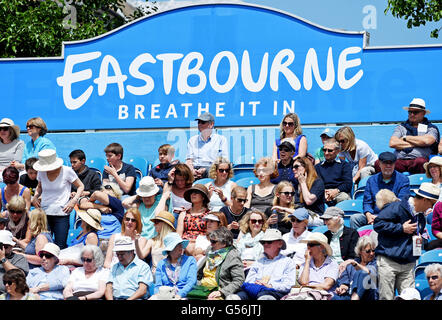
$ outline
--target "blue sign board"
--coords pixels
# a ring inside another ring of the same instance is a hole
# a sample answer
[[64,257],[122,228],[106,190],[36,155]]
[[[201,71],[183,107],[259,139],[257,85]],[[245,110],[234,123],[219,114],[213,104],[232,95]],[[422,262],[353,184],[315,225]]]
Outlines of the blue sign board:
[[442,64],[442,46],[386,48],[371,49],[367,46],[368,38],[366,32],[346,32],[327,29],[281,11],[257,6],[237,4],[208,4],[184,7],[148,16],[97,38],[65,44],[62,57],[43,59],[0,59],[0,98],[2,102],[2,117],[12,118],[22,127],[31,116],[41,116],[52,130],[120,129],[131,128],[188,128],[199,113],[208,111],[215,115],[217,127],[275,125],[280,122],[283,114],[294,111],[299,115],[303,124],[391,122],[403,120],[402,106],[407,105],[415,96],[425,99],[433,120],[442,118],[442,109],[433,107],[442,105],[440,89]]

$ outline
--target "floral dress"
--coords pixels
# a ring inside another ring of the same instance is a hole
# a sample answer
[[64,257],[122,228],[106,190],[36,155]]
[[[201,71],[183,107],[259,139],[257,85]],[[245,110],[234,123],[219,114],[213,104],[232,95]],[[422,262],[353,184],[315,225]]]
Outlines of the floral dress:
[[187,210],[186,213],[184,220],[184,230],[182,238],[186,240],[196,240],[196,238],[200,235],[204,235],[206,231],[206,221],[202,219],[205,216],[210,212],[208,208],[204,213],[198,215],[194,215],[190,213],[190,210]]

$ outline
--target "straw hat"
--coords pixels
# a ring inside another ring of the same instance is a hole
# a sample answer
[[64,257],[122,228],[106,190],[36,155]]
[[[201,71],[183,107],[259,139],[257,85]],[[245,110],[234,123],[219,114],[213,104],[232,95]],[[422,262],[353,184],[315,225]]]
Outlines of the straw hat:
[[39,159],[33,166],[34,170],[39,171],[49,171],[54,170],[60,168],[63,164],[63,159],[57,157],[56,151],[52,149],[47,149],[40,151],[38,154]]
[[425,102],[423,99],[418,98],[414,98],[410,103],[409,106],[407,106],[403,107],[403,109],[408,111],[409,109],[416,110],[425,111],[427,115],[428,113],[429,115],[430,111],[426,109]]
[[440,187],[433,184],[429,182],[424,182],[420,185],[419,189],[414,189],[415,194],[419,195],[419,196],[433,200],[437,200],[439,199],[440,191]]
[[89,209],[85,211],[81,210],[77,211],[80,218],[92,227],[97,230],[101,230],[105,229],[101,226],[101,213],[99,210],[95,209]]
[[191,196],[190,198],[191,193],[195,191],[199,191],[203,196],[206,199],[206,203],[209,203],[210,201],[209,193],[207,188],[205,185],[201,184],[196,184],[192,186],[192,187],[185,191],[183,196],[186,201],[191,202]]
[[136,194],[141,197],[149,197],[154,195],[158,193],[159,189],[154,180],[152,176],[146,176],[141,179],[139,183],[139,187],[136,191]]
[[323,234],[319,232],[311,232],[307,237],[306,239],[299,241],[302,243],[318,243],[322,245],[323,245],[326,250],[328,256],[332,256],[333,252],[332,249],[328,243],[328,241],[327,237]]
[[175,222],[175,218],[173,214],[167,211],[160,211],[155,217],[151,219],[152,222],[157,221],[161,221],[167,224],[174,230],[175,230],[175,225],[174,227]]
[[14,120],[12,120],[8,118],[3,118],[0,122],[0,127],[12,127],[16,134],[17,138],[20,136],[20,130],[19,126],[15,125],[13,121]]
[[41,249],[38,253],[39,257],[42,252],[46,252],[51,254],[55,256],[57,259],[58,260],[60,254],[60,250],[59,246],[54,243],[46,243],[42,250]]
[[439,166],[442,167],[442,157],[440,156],[433,156],[429,161],[429,162],[424,163],[423,166],[426,172],[427,176],[431,177],[431,176],[429,172],[428,167],[430,164],[434,164]]

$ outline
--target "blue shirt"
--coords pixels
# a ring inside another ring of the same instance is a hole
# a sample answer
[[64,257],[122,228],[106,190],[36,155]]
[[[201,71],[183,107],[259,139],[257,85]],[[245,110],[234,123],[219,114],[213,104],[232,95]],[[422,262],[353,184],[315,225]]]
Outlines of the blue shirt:
[[140,282],[146,284],[148,288],[146,294],[143,298],[149,298],[149,288],[153,283],[153,278],[151,270],[148,264],[141,260],[136,256],[135,256],[133,260],[125,267],[119,262],[113,265],[110,273],[109,278],[107,283],[112,283],[113,287],[113,297],[115,298],[126,299],[130,297],[138,290]]
[[47,291],[41,291],[38,293],[41,300],[64,300],[63,291],[68,281],[70,274],[69,268],[65,266],[56,265],[52,271],[48,273],[42,267],[31,269],[26,279],[27,284],[30,288],[34,288],[40,285],[49,284],[50,289]]
[[189,139],[187,147],[187,154],[186,159],[192,159],[194,168],[200,166],[207,167],[211,166],[214,161],[219,157],[222,157],[229,160],[229,155],[227,141],[225,137],[215,133],[212,133],[210,137],[205,141],[201,138],[201,134],[193,136]]
[[44,137],[38,137],[34,142],[32,139],[26,143],[23,153],[22,162],[23,164],[29,158],[34,157],[38,158],[38,152],[39,152],[45,149],[51,149],[56,150],[56,148],[54,144],[48,139]]

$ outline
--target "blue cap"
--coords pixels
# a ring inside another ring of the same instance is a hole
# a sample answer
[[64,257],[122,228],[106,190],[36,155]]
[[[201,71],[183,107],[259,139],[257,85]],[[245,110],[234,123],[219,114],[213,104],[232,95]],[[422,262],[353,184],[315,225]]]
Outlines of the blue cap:
[[336,131],[330,128],[325,128],[320,135],[320,136],[324,134],[331,138],[334,138],[336,132],[334,132]]
[[173,250],[178,244],[182,243],[183,249],[187,247],[189,240],[183,240],[178,233],[174,232],[171,232],[165,236],[163,240],[164,245],[164,249],[162,252],[163,255],[167,255],[168,252]]
[[297,209],[293,212],[294,213],[288,215],[288,217],[294,217],[301,221],[309,219],[309,215],[308,210],[302,207]]

